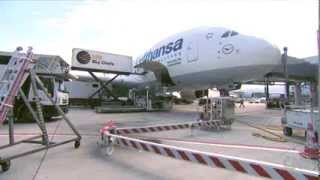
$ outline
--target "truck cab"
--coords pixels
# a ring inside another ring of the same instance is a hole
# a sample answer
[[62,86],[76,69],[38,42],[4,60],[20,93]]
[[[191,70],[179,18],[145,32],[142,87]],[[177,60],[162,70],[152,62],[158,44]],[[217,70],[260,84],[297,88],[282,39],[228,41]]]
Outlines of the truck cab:
[[[34,70],[44,85],[47,91],[57,105],[59,105],[65,113],[68,112],[69,98],[68,92],[65,87],[65,82],[68,78],[68,74],[69,66],[62,58],[58,56],[44,55],[33,55],[36,62],[34,66]],[[20,96],[18,95],[15,100],[13,108],[13,114],[17,122],[29,122],[34,119]],[[41,89],[40,87],[37,87],[44,117],[45,121],[51,120],[59,115],[59,114],[54,106]],[[30,76],[23,81],[21,87],[32,107],[34,108],[36,107],[35,100],[35,96],[32,89]],[[7,52],[0,52],[0,76],[5,69],[11,57],[11,53]]]

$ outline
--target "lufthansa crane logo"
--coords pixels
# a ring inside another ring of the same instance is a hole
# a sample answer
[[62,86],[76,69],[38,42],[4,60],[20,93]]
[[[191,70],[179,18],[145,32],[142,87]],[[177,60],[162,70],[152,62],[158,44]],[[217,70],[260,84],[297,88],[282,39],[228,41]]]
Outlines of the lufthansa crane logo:
[[225,54],[231,54],[234,50],[234,46],[231,44],[227,44],[222,47],[222,52]]
[[91,58],[90,54],[86,51],[80,51],[76,56],[77,61],[81,64],[88,64],[90,62]]

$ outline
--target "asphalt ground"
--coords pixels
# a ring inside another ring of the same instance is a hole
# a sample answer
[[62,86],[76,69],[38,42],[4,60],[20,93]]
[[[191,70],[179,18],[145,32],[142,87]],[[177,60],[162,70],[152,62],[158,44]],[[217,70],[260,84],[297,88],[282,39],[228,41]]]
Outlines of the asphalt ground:
[[[169,112],[135,113],[116,113],[110,114],[96,113],[90,109],[72,108],[67,115],[82,135],[81,145],[79,149],[75,149],[73,143],[66,144],[61,146],[13,160],[9,171],[0,173],[0,180],[49,180],[66,179],[71,180],[88,179],[92,180],[111,179],[200,179],[261,179],[257,177],[217,168],[213,168],[160,156],[150,153],[119,147],[115,147],[113,156],[106,156],[103,151],[97,144],[99,137],[99,129],[105,125],[109,120],[113,120],[118,127],[140,127],[150,125],[190,122],[197,119],[199,109],[196,105],[176,105],[173,111]],[[261,137],[256,135],[257,133],[266,137],[273,137],[273,135],[255,127],[266,129],[272,133],[281,135],[280,118],[282,114],[279,110],[266,110],[264,104],[245,104],[246,108],[236,108],[235,119],[231,129],[211,129],[181,130],[142,134],[143,137],[157,139],[162,143],[196,150],[222,154],[296,167],[311,170],[317,170],[317,161],[310,160],[302,158],[299,153],[304,147],[304,132],[294,131],[293,137],[289,138],[284,142]],[[75,137],[64,121],[58,120],[46,124],[51,140],[57,142]],[[29,137],[40,132],[34,123],[16,124],[15,129],[16,140]],[[6,157],[39,146],[34,144],[23,144],[8,148],[0,151],[0,157]],[[7,125],[3,125],[0,129],[0,145],[8,143],[7,130]]]

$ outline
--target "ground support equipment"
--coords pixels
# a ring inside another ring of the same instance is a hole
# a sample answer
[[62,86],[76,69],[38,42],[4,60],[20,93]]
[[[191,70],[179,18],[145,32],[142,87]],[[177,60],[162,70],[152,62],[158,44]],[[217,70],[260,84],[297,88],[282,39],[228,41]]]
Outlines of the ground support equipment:
[[[9,143],[0,147],[0,151],[25,143],[38,144],[42,146],[36,147],[31,150],[26,150],[26,151],[17,153],[13,155],[7,156],[0,155],[0,164],[3,172],[10,169],[11,160],[28,155],[62,145],[68,143],[74,142],[74,147],[78,148],[80,145],[81,136],[77,130],[71,122],[66,116],[63,111],[54,101],[47,91],[44,85],[33,69],[32,62],[33,64],[32,55],[32,50],[30,47],[26,54],[21,52],[23,48],[17,48],[10,60],[7,68],[1,78],[0,91],[1,102],[0,111],[0,123],[7,119],[9,128]],[[62,118],[72,130],[76,137],[67,140],[56,142],[49,140],[48,134],[44,120],[44,118],[39,96],[40,91],[45,94],[58,111]],[[41,131],[40,135],[17,141],[15,141],[14,126],[14,118],[6,118],[9,111],[14,105],[14,100],[17,95],[21,97],[29,110]],[[36,106],[36,110],[32,108],[32,107],[25,94],[21,88],[20,88],[24,80],[30,75],[32,90],[35,96]]]
[[[99,78],[93,73],[95,72],[89,71],[87,72],[98,82],[99,82],[101,87],[96,91],[90,95],[88,99],[89,99],[89,102],[91,102],[95,95],[98,94],[99,94],[100,101],[99,103],[101,104],[102,95],[104,94],[103,91],[106,91],[108,94],[109,95],[113,97],[115,101],[119,101],[118,97],[113,93],[111,89],[109,89],[108,85],[112,83],[120,74],[117,74],[112,78],[106,82],[105,82]],[[92,103],[91,106],[93,106]]]
[[206,98],[201,100],[202,102],[198,104],[203,107],[202,111],[200,111],[199,116],[200,114],[199,119],[204,120],[210,120],[211,122],[215,122],[215,124],[218,129],[218,130],[223,126],[231,130],[231,126],[234,121],[234,104],[230,97],[215,97],[213,98]]

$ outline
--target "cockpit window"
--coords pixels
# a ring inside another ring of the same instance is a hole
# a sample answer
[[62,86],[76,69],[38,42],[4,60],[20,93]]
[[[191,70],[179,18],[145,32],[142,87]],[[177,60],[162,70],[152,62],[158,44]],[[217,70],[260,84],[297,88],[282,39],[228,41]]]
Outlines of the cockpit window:
[[226,32],[222,34],[221,38],[226,38],[230,36],[235,36],[239,34],[238,32],[234,31],[226,31]]
[[239,34],[238,32],[234,31],[232,31],[231,34],[231,36],[235,36]]
[[231,31],[226,31],[226,32],[222,34],[221,38],[227,38],[229,36],[230,32]]

